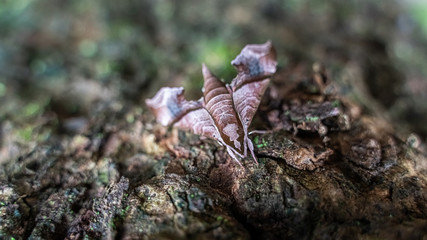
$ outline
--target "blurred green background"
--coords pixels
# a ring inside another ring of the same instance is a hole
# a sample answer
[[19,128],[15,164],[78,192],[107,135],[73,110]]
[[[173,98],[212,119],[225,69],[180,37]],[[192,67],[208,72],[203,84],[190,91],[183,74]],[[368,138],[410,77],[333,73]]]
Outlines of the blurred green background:
[[[143,0],[116,1],[58,0],[1,0],[0,5],[0,124],[4,141],[8,134],[16,133],[24,140],[34,139],[41,131],[35,132],[36,127],[50,122],[53,128],[59,127],[54,124],[68,118],[85,118],[101,102],[122,108],[128,106],[143,106],[143,99],[152,96],[161,86],[185,86],[189,98],[200,98],[202,85],[201,62],[206,63],[215,74],[229,82],[236,74],[230,63],[244,45],[272,40],[278,52],[280,70],[286,70],[304,63],[309,66],[317,61],[325,65],[333,82],[338,84],[340,92],[365,106],[366,111],[382,115],[403,129],[427,138],[427,1],[383,1],[353,0],[346,1],[294,0],[237,1]],[[42,139],[47,138],[57,131],[48,131]]]

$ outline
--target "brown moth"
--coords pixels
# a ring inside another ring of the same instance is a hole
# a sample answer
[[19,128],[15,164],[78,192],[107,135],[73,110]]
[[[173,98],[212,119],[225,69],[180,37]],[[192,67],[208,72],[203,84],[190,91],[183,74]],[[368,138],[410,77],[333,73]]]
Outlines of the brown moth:
[[197,101],[188,101],[184,99],[184,90],[182,87],[174,88],[165,87],[160,89],[152,99],[147,99],[146,103],[153,112],[158,122],[165,126],[172,125],[178,128],[191,131],[196,134],[205,136],[216,140],[227,148],[229,155],[239,163],[236,155],[242,158],[246,157],[249,150],[255,162],[257,162],[254,152],[253,144],[248,137],[248,128],[251,122],[270,80],[269,78],[275,73],[277,64],[275,50],[270,41],[263,44],[258,44],[246,45],[241,52],[231,63],[237,69],[238,74],[232,81],[230,85],[224,83],[211,73],[203,63],[204,90],[202,98]]

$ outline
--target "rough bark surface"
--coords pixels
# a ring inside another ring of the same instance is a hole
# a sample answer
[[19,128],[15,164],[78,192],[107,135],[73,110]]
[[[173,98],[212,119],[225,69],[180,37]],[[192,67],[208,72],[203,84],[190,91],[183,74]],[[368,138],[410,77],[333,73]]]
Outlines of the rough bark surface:
[[39,144],[28,154],[20,156],[18,160],[3,163],[0,169],[0,237],[8,239],[256,239],[425,239],[427,232],[427,164],[425,146],[414,137],[400,139],[396,130],[383,120],[362,113],[359,107],[334,93],[332,82],[323,80],[319,74],[307,71],[300,77],[278,73],[265,96],[252,127],[268,131],[253,133],[250,137],[254,143],[259,166],[249,159],[243,160],[244,169],[231,160],[224,148],[213,141],[175,129],[167,129],[155,123],[150,113],[130,107],[119,111],[106,107],[92,115],[88,129],[81,134],[60,138],[56,145]]

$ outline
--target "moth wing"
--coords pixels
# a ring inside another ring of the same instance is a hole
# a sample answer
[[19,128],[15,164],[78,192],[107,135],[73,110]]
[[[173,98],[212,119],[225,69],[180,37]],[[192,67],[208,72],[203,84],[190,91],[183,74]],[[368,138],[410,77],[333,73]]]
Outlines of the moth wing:
[[220,134],[221,139],[226,146],[230,146],[240,154],[244,154],[245,150],[244,139],[244,130],[238,115],[234,108],[231,92],[224,83],[211,73],[207,67],[203,64],[204,90],[204,106],[214,123]]
[[272,76],[276,71],[277,62],[276,59],[276,52],[271,42],[267,41],[266,43],[262,44],[251,44],[247,45],[243,48],[241,52],[231,63],[238,71],[238,75],[232,80],[231,85],[233,91],[234,91],[246,84],[255,81],[259,81]]
[[212,139],[219,140],[220,135],[217,129],[214,125],[213,121],[206,109],[200,108],[189,112],[185,115],[178,121],[173,125],[183,130],[188,130],[196,134],[204,136]]
[[151,109],[159,123],[165,126],[174,125],[181,129],[191,131],[196,134],[205,136],[211,138],[218,139],[219,134],[215,127],[212,119],[209,114],[203,106],[202,100],[194,101],[187,101],[184,97],[184,88],[181,87],[177,88],[164,87],[159,90],[153,98],[146,100],[147,106]]
[[231,83],[232,94],[235,111],[239,114],[243,126],[246,132],[258,107],[264,93],[268,86],[270,80],[269,78],[275,73],[277,64],[275,50],[270,41],[263,44],[256,44],[246,45],[239,55],[231,62],[238,72],[238,74]]
[[246,133],[258,108],[260,102],[264,94],[264,93],[268,86],[270,79],[267,78],[263,80],[249,83],[244,85],[239,88],[233,93],[233,97],[234,107],[239,115],[244,129]]
[[150,99],[146,99],[146,104],[154,114],[157,121],[161,124],[165,126],[171,125],[177,121],[189,112],[203,107],[203,103],[200,101],[189,101],[185,100],[184,95],[184,88],[180,87],[174,88],[167,87],[163,87],[158,91],[154,97]]

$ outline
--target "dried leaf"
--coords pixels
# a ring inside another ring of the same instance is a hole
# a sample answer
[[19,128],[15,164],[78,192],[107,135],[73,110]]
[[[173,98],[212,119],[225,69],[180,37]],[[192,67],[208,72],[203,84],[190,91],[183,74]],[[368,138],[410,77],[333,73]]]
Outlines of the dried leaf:
[[275,73],[277,64],[275,51],[270,41],[264,44],[254,45],[247,45],[237,57],[231,62],[238,71],[238,75],[233,80],[230,85],[226,85],[210,72],[207,67],[203,64],[204,90],[204,94],[203,98],[197,101],[186,101],[183,96],[184,88],[163,88],[151,99],[147,99],[146,103],[153,112],[158,122],[164,125],[173,125],[181,129],[192,131],[194,133],[215,139],[227,147],[227,151],[236,161],[240,163],[235,155],[242,157],[246,157],[248,148],[252,156],[256,162],[256,158],[253,151],[253,145],[248,136],[248,128],[251,122],[270,80],[269,77]]

